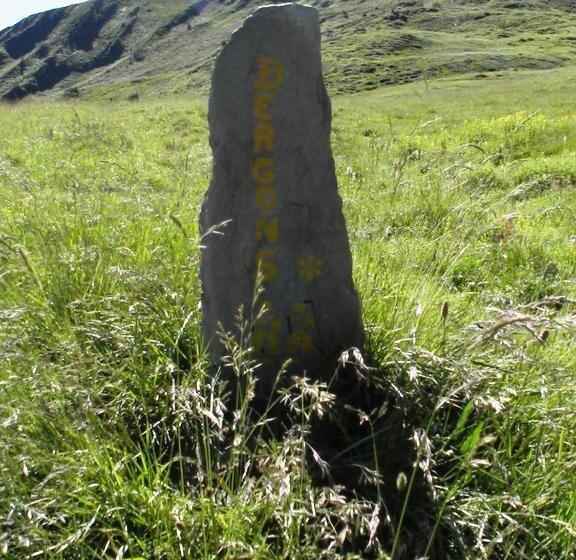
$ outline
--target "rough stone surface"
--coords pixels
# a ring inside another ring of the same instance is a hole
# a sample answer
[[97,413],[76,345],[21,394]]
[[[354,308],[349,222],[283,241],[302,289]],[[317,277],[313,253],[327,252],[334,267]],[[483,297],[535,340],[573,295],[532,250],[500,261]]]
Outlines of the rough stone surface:
[[[214,360],[220,359],[225,351],[218,339],[219,325],[238,338],[237,311],[242,305],[245,319],[252,321],[248,331],[255,358],[263,365],[257,373],[264,387],[273,384],[280,366],[291,358],[291,372],[305,372],[313,378],[334,370],[337,358],[344,349],[363,344],[363,331],[359,301],[351,277],[351,256],[330,146],[331,107],[322,76],[318,11],[296,4],[283,4],[258,8],[232,37],[217,60],[213,76],[209,116],[214,163],[212,180],[203,204],[200,220],[203,247],[201,268],[203,320],[202,331]],[[255,299],[257,283],[262,291]]]

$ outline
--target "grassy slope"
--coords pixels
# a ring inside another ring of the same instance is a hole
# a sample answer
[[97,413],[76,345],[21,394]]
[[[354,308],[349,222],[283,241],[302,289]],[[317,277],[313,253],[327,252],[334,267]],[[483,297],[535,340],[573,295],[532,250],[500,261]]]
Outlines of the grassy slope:
[[[7,558],[23,558],[43,550],[49,557],[240,558],[316,558],[347,527],[353,532],[368,531],[374,507],[348,497],[349,509],[312,486],[302,464],[301,440],[253,454],[263,474],[255,479],[224,469],[226,476],[187,470],[190,461],[207,454],[194,444],[213,440],[219,424],[208,427],[200,396],[205,365],[198,348],[197,215],[211,166],[204,101],[175,100],[137,104],[27,104],[0,108],[0,153],[0,402],[0,548]],[[389,463],[388,414],[371,420],[378,427],[375,456],[386,466],[389,521],[381,510],[384,548],[400,557],[425,551],[432,532],[442,537],[434,545],[439,558],[571,558],[576,545],[574,342],[576,284],[576,114],[573,106],[574,76],[562,69],[487,80],[440,80],[394,87],[336,99],[333,144],[354,256],[355,278],[363,300],[372,363],[400,392],[386,406],[404,418],[406,437],[415,432],[420,468]],[[422,473],[430,478],[435,501],[416,492]],[[369,454],[354,459],[375,466]]]
[[[386,0],[335,0],[328,2],[318,0],[310,3],[320,10],[323,35],[323,48],[327,81],[332,93],[347,93],[373,89],[383,85],[453,74],[504,72],[530,68],[539,69],[552,68],[573,62],[576,54],[576,11],[565,2],[558,2],[555,6],[537,0],[512,3],[501,0],[490,0],[478,3],[459,0],[436,2],[425,1],[401,2]],[[156,95],[164,92],[207,91],[211,63],[221,44],[257,4],[268,3],[264,0],[255,0],[246,7],[232,2],[233,9],[227,6],[209,8],[196,20],[191,21],[191,32],[184,24],[175,28],[159,47],[149,43],[150,58],[135,67],[120,66],[101,78],[108,83],[99,88],[97,79],[89,96],[122,99],[129,91],[136,90],[145,95]],[[149,70],[156,67],[165,67],[165,73]],[[184,70],[168,70],[172,66],[182,66]],[[131,80],[134,72],[142,75]]]
[[[547,69],[574,63],[576,54],[576,6],[569,0],[559,0],[553,3],[543,0],[493,0],[481,1],[459,0],[315,0],[310,3],[319,7],[322,21],[327,81],[333,93],[347,93],[373,89],[383,85],[456,74],[480,74],[528,69]],[[97,99],[123,99],[136,90],[141,96],[156,96],[167,93],[206,92],[213,60],[222,44],[256,6],[268,0],[210,2],[199,15],[185,20],[179,16],[191,7],[187,1],[127,0],[121,3],[106,0],[101,3],[107,9],[118,8],[101,29],[90,50],[84,51],[68,47],[69,37],[84,33],[79,23],[97,4],[93,1],[73,8],[42,44],[25,55],[21,75],[19,58],[13,60],[2,55],[2,36],[0,36],[0,95],[18,84],[33,84],[39,80],[33,76],[44,69],[47,59],[53,59],[73,72],[57,84],[51,94],[59,95],[69,87],[78,86],[82,94]],[[80,72],[120,36],[124,51],[113,62]]]
[[351,6],[345,2],[335,2],[326,12],[324,27],[324,47],[328,78],[336,91],[345,92],[373,89],[383,84],[408,82],[417,79],[456,74],[496,72],[532,68],[550,68],[571,62],[575,54],[574,43],[575,15],[564,2],[552,7],[547,3],[533,1],[509,2],[498,0],[483,2],[455,1],[390,3],[387,10],[376,0],[366,0]]

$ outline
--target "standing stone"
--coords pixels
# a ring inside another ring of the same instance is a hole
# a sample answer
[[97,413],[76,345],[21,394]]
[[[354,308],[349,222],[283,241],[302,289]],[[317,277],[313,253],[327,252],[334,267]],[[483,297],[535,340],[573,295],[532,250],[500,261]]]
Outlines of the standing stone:
[[203,247],[201,265],[203,333],[213,359],[218,361],[226,352],[217,336],[221,328],[239,338],[238,311],[242,306],[244,319],[250,321],[248,335],[254,358],[262,365],[256,372],[262,386],[271,388],[280,367],[290,358],[289,371],[314,377],[333,372],[340,352],[363,343],[363,331],[359,300],[352,281],[351,255],[330,145],[331,107],[322,76],[318,10],[296,4],[282,4],[258,8],[224,46],[214,69],[209,111],[210,138],[214,159],[212,181],[204,199],[200,220]]

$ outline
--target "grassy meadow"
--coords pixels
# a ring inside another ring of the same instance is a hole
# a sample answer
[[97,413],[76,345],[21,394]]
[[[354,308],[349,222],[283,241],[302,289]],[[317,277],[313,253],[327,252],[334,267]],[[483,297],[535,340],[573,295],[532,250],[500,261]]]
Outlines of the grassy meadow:
[[[367,332],[365,366],[357,358],[352,369],[361,392],[340,405],[329,387],[298,379],[282,399],[297,422],[283,440],[262,436],[266,421],[251,418],[245,401],[237,414],[227,414],[223,388],[211,379],[199,336],[198,213],[212,171],[205,101],[175,98],[128,103],[36,101],[0,106],[0,558],[155,558],[333,558],[572,559],[576,548],[576,141],[575,76],[570,68],[537,72],[515,72],[486,79],[455,78],[408,84],[333,99],[333,146]],[[252,376],[243,348],[230,347],[239,375]],[[337,450],[322,442],[328,426],[339,442]],[[218,451],[231,440],[232,453]]]

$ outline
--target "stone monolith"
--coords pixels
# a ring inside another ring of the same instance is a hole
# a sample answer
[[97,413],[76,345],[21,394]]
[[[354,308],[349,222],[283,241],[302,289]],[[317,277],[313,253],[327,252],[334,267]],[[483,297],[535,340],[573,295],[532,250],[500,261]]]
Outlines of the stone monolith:
[[[213,177],[202,206],[200,221],[202,240],[201,276],[202,290],[202,332],[214,360],[219,361],[226,352],[218,334],[221,328],[239,340],[244,329],[244,341],[253,348],[252,357],[262,364],[256,373],[262,387],[273,385],[279,368],[290,359],[289,371],[316,377],[334,370],[341,351],[362,345],[363,333],[359,300],[352,281],[351,254],[335,174],[335,168],[330,145],[331,107],[322,76],[318,10],[293,3],[260,7],[235,32],[218,57],[213,74],[209,109],[210,141],[213,153]],[[238,323],[239,308],[249,327],[242,329]]]

